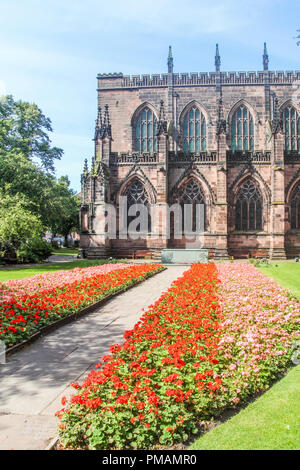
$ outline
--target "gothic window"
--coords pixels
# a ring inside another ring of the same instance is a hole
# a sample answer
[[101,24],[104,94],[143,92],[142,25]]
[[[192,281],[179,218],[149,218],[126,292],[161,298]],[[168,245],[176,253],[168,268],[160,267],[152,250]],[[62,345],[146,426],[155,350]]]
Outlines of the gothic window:
[[[136,218],[139,214],[132,216],[128,215],[129,208],[137,204],[142,204],[146,206],[148,210],[148,231],[151,231],[151,222],[150,213],[149,200],[148,195],[145,189],[143,184],[136,178],[127,189],[125,195],[127,198],[127,223],[129,227],[130,222]],[[136,231],[140,231],[140,227],[138,227]]]
[[[195,231],[197,227],[201,227],[205,230],[205,223],[204,220],[202,225],[200,220],[197,221],[197,216],[200,217],[201,215],[201,211],[199,211],[199,205],[204,205],[204,210],[205,208],[205,200],[203,192],[201,187],[199,183],[195,179],[191,179],[179,192],[179,202],[181,206],[182,212],[182,228],[184,231],[184,223],[185,205],[191,205],[191,211],[192,219],[191,224],[192,231]],[[203,215],[205,219],[205,210],[204,211]],[[198,204],[198,210],[196,209]]]
[[289,106],[285,108],[282,117],[285,136],[285,151],[300,151],[300,117],[296,110],[293,106]]
[[157,120],[153,112],[150,108],[146,106],[142,109],[137,118],[135,126],[135,150],[142,152],[148,152],[152,153],[157,151]]
[[184,152],[191,152],[198,153],[206,150],[206,121],[205,117],[196,105],[195,105],[187,111],[184,118],[183,127],[183,148]]
[[300,183],[299,183],[293,192],[291,200],[291,228],[294,229],[300,229]]
[[237,198],[235,210],[235,220],[236,230],[243,231],[262,230],[262,208],[263,204],[261,195],[259,191],[255,185],[252,181],[248,180],[243,184],[238,193]]
[[232,118],[231,127],[232,147],[232,151],[249,151],[254,149],[254,127],[253,118],[249,110],[245,105],[241,105],[235,112]]

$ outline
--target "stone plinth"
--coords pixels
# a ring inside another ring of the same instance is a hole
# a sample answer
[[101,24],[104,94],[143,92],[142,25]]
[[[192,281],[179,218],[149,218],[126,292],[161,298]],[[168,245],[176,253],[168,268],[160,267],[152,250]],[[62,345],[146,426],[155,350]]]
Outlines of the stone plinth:
[[171,264],[192,263],[204,263],[208,262],[208,250],[204,249],[163,249],[161,253],[161,262],[164,264]]

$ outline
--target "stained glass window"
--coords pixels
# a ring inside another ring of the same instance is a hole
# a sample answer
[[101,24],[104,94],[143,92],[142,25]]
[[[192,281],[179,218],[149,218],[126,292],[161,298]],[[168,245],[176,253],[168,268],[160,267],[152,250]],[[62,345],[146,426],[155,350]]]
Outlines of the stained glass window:
[[235,220],[236,230],[245,231],[258,230],[262,230],[262,198],[260,192],[252,181],[248,180],[243,184],[238,193],[237,198],[235,210]]
[[[197,227],[201,226],[205,229],[205,223],[201,224],[199,220],[197,225],[197,218],[195,217],[199,217],[201,213],[197,209],[197,205],[204,205],[204,210],[205,208],[205,200],[203,192],[199,182],[192,178],[179,192],[179,200],[182,210],[182,218],[183,230],[184,228],[184,217],[185,205],[192,205],[192,209],[191,211],[192,217],[191,226],[193,231],[195,231]],[[205,211],[204,212],[204,218],[205,216]]]
[[299,183],[293,192],[291,200],[291,228],[294,229],[300,229],[300,183]]
[[254,127],[253,118],[250,112],[246,106],[241,105],[234,114],[232,118],[231,127],[232,147],[232,151],[250,151],[254,149]]
[[205,117],[195,104],[185,115],[184,119],[183,128],[183,151],[188,152],[198,153],[206,150],[206,121]]
[[[137,204],[142,204],[146,206],[148,210],[148,231],[151,231],[151,220],[150,213],[149,200],[148,195],[143,184],[136,178],[127,189],[124,196],[127,196],[127,222],[129,227],[130,222],[135,219],[138,215],[133,216],[129,216],[128,213],[130,207]],[[141,230],[138,226],[137,231]]]
[[283,123],[285,138],[285,151],[300,151],[300,117],[296,110],[293,106],[289,106],[285,108],[285,109],[282,115]]
[[135,130],[135,150],[142,152],[148,152],[152,153],[157,151],[157,120],[152,110],[148,107],[144,107],[141,111],[136,121]]

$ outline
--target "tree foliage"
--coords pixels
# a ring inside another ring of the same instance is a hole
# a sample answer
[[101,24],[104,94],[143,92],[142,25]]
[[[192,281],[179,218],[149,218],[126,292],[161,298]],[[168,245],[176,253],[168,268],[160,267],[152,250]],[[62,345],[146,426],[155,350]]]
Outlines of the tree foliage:
[[31,202],[27,200],[24,195],[19,194],[12,196],[6,193],[0,192],[0,241],[8,241],[17,247],[20,241],[33,237],[41,237],[44,229],[43,225],[39,216],[33,213],[30,208],[31,206]]
[[56,183],[51,189],[52,194],[51,194],[49,199],[52,205],[49,215],[49,228],[53,234],[62,234],[65,238],[65,242],[67,245],[67,238],[71,231],[76,231],[79,227],[79,210],[80,200],[76,194],[70,187],[70,183],[67,176],[61,176]]
[[10,195],[1,191],[0,194],[0,256],[13,259],[17,258],[17,252],[21,245],[33,239],[41,239],[44,228],[39,216],[33,213],[31,209],[32,204],[24,195],[20,194]]
[[79,209],[79,200],[75,193],[70,187],[70,183],[67,176],[60,177],[57,181],[55,177],[44,172],[32,162],[27,159],[22,153],[4,152],[0,150],[0,189],[7,194],[15,195],[20,193],[27,197],[27,207],[34,213],[40,217],[45,229],[49,230],[54,234],[69,234],[71,230],[75,230],[79,228],[79,221],[78,217]]
[[40,163],[45,171],[54,173],[54,163],[55,159],[60,159],[63,153],[62,149],[56,147],[52,147],[48,133],[53,131],[50,119],[44,116],[44,115],[37,105],[21,101],[21,100],[15,102],[11,94],[1,99],[0,104],[0,147],[2,151],[20,153],[29,160],[34,161],[36,158]]
[[79,200],[75,193],[70,187],[70,183],[67,176],[56,179],[54,175],[54,161],[61,158],[62,150],[52,146],[48,133],[52,131],[50,119],[45,117],[41,111],[36,105],[14,100],[12,96],[7,96],[0,101],[0,244],[3,250],[4,246],[15,252],[22,250],[24,259],[28,259],[27,252],[36,250],[43,253],[44,247],[40,244],[42,235],[47,230],[51,231],[54,235],[59,234],[67,237],[70,232],[79,228]]

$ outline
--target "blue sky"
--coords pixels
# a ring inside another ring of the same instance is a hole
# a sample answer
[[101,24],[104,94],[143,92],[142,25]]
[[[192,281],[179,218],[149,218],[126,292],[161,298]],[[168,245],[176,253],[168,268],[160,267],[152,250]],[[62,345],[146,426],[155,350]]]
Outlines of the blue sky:
[[271,70],[300,70],[300,47],[296,47],[296,30],[300,28],[300,0],[252,0],[246,3],[241,0],[204,1],[200,0],[165,0],[144,2],[137,0],[80,0],[25,0],[0,0],[0,94],[12,94],[15,98],[36,103],[52,121],[54,132],[51,137],[54,144],[64,149],[63,159],[56,163],[57,175],[68,174],[73,188],[80,191],[80,179],[84,158],[91,158],[93,151],[92,140],[97,109],[96,92],[96,73],[119,72],[126,74],[166,73],[166,62],[169,43],[173,49],[174,72],[204,72],[214,70],[215,43],[219,43],[222,61],[221,70],[227,71],[262,70],[263,42],[267,41]]

